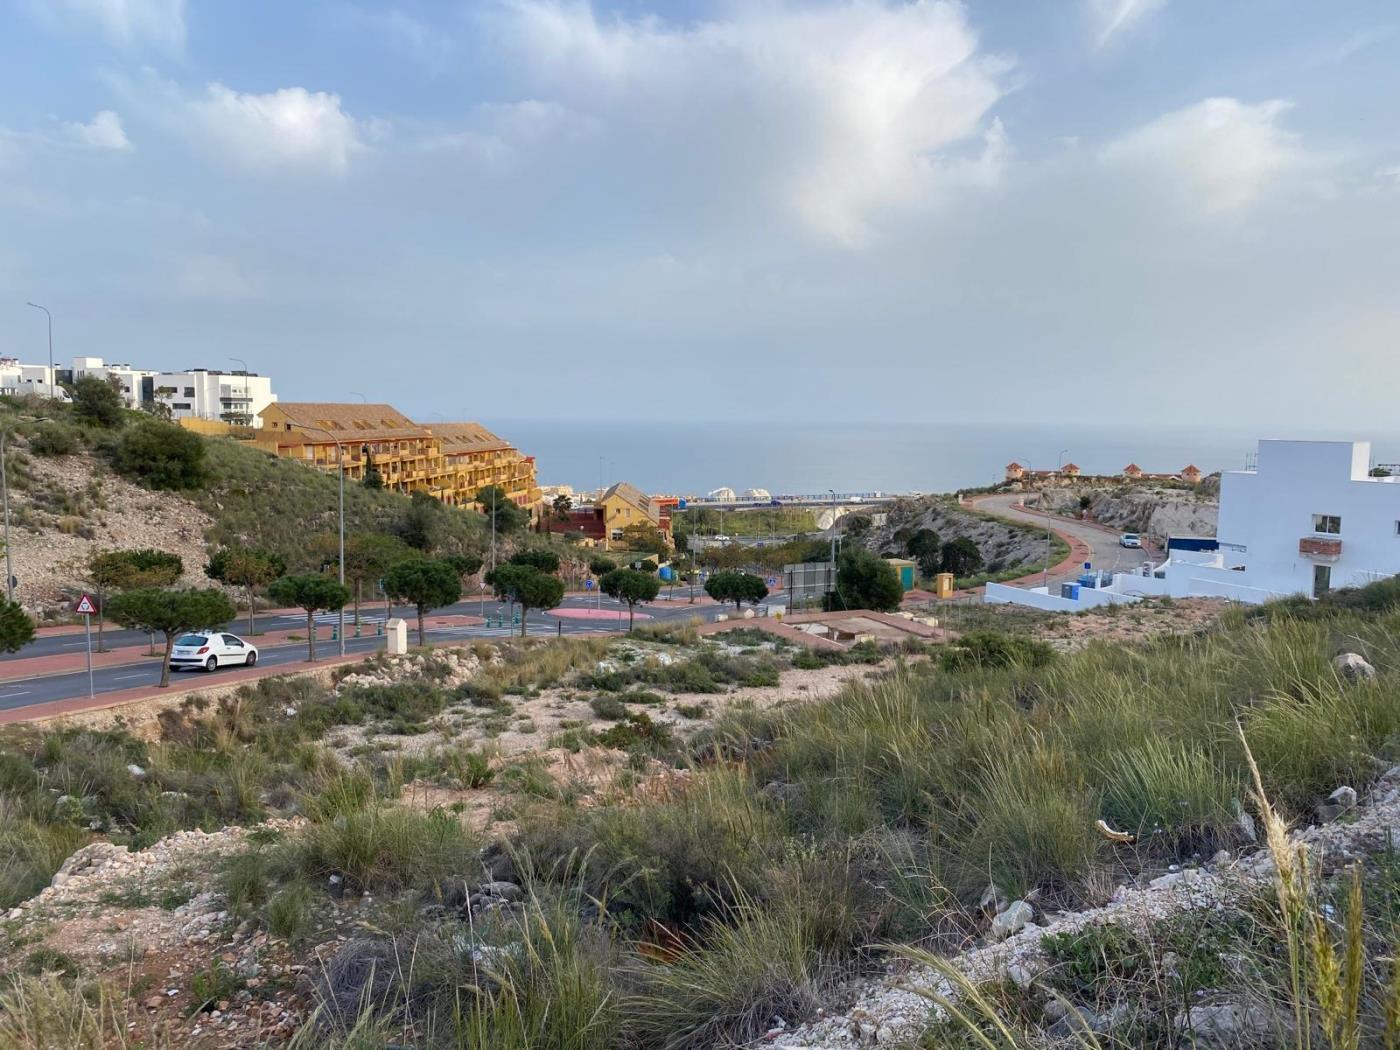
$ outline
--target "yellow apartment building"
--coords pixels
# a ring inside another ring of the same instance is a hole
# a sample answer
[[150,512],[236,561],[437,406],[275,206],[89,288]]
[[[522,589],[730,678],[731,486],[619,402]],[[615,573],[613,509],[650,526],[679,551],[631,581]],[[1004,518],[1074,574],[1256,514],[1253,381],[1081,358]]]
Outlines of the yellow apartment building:
[[500,486],[513,502],[526,509],[536,508],[541,498],[534,457],[524,455],[509,442],[474,422],[422,424],[438,441],[445,468],[453,481],[452,503],[463,505],[470,503],[477,492],[489,485]]
[[342,445],[347,479],[361,481],[371,459],[386,488],[407,494],[423,490],[449,505],[468,506],[476,492],[488,484],[499,484],[516,503],[532,512],[539,498],[533,457],[524,456],[507,442],[475,423],[436,424],[431,427],[414,422],[388,404],[276,402],[260,412],[263,424],[256,432],[255,443],[269,452],[332,473],[337,467],[337,441]]

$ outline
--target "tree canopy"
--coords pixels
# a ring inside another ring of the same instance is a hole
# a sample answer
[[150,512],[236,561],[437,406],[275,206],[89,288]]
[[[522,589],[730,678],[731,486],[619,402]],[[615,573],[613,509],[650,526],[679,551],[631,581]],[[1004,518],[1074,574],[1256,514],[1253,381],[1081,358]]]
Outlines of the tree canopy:
[[151,587],[165,587],[173,585],[184,572],[183,560],[178,555],[149,548],[113,550],[92,549],[84,565],[87,580],[96,588],[98,601],[98,652],[104,651],[105,596],[112,591]]
[[164,635],[166,644],[159,686],[163,688],[169,685],[170,657],[174,639],[178,634],[202,628],[216,628],[233,619],[237,612],[224,593],[216,588],[170,590],[151,587],[144,587],[126,591],[112,598],[107,604],[107,613],[118,623],[130,628]]
[[426,644],[424,618],[427,611],[451,605],[461,598],[461,575],[454,565],[443,559],[416,558],[397,563],[390,568],[384,578],[386,592],[391,599],[414,605],[417,615],[417,632],[420,646]]
[[942,572],[952,573],[956,577],[963,577],[972,575],[982,570],[983,560],[980,551],[974,542],[968,537],[960,536],[943,545],[941,557]]
[[479,490],[474,498],[474,502],[490,522],[494,519],[494,527],[497,534],[506,535],[523,528],[529,522],[529,513],[517,506],[502,487],[494,485],[488,485]]
[[559,578],[532,565],[512,561],[501,565],[487,575],[486,581],[499,597],[512,599],[521,606],[521,635],[527,635],[529,609],[550,609],[558,605],[564,596],[564,583]]
[[660,529],[649,522],[636,522],[621,528],[621,541],[629,550],[663,555],[668,549],[666,538]]
[[616,568],[604,575],[600,581],[600,587],[604,593],[628,605],[629,613],[629,631],[634,624],[635,606],[640,603],[654,600],[660,591],[660,581],[656,576],[628,568]]
[[513,564],[530,566],[541,572],[550,574],[557,573],[560,567],[560,557],[552,551],[537,548],[520,550],[513,554],[509,560]]
[[756,604],[766,598],[769,592],[765,582],[761,577],[748,573],[732,570],[726,570],[713,573],[705,583],[705,591],[718,602],[734,602],[737,611],[745,601]]
[[903,590],[896,571],[890,564],[870,551],[851,546],[840,554],[837,561],[836,591],[827,597],[827,608],[832,609],[867,609],[886,612],[898,609],[903,597]]
[[438,500],[425,491],[414,491],[399,528],[400,535],[405,543],[423,553],[430,553],[437,548],[441,541],[446,523],[445,518],[448,509]]
[[601,556],[596,556],[589,560],[589,569],[596,576],[601,577],[612,571],[618,567],[617,562],[609,558]]
[[316,612],[341,610],[350,600],[350,591],[331,577],[319,574],[298,574],[283,577],[275,581],[269,589],[269,593],[275,601],[303,609],[307,614],[308,660],[314,662],[316,658],[316,636],[314,618]]
[[19,603],[0,599],[0,651],[15,652],[34,639],[35,632],[35,624]]
[[244,589],[248,607],[248,631],[250,635],[255,633],[255,593],[257,588],[268,584],[285,574],[286,568],[284,560],[274,552],[248,547],[227,546],[218,549],[210,558],[205,570],[207,577]]
[[941,570],[940,556],[942,543],[941,538],[936,531],[926,528],[920,528],[907,540],[906,549],[908,556],[916,560],[921,574],[927,577],[931,577]]
[[74,414],[81,421],[107,428],[117,428],[123,420],[124,404],[120,394],[114,386],[104,379],[92,376],[86,376],[76,381],[71,388]]

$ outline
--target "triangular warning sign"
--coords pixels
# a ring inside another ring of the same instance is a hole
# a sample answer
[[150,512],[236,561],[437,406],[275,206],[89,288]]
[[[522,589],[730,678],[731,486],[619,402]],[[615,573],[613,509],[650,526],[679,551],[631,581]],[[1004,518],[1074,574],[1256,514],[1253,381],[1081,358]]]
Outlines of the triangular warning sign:
[[82,615],[93,615],[97,613],[97,608],[95,603],[89,594],[83,594],[80,600],[75,607],[75,612]]

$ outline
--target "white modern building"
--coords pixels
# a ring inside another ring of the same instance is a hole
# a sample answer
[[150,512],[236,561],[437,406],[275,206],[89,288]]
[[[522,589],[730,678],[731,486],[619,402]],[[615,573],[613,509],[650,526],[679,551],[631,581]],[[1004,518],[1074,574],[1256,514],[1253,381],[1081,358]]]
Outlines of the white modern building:
[[263,425],[259,414],[278,399],[271,389],[271,378],[253,373],[214,371],[200,368],[181,372],[156,372],[151,379],[151,399],[169,406],[173,418],[196,418],[256,427]]
[[1255,603],[1292,595],[1319,596],[1334,588],[1357,587],[1400,574],[1400,475],[1373,476],[1369,442],[1260,440],[1254,468],[1222,473],[1218,530],[1214,540],[1184,539],[1170,541],[1166,560],[1145,575],[1127,574],[1088,578],[1060,594],[989,584],[985,600],[1067,611],[1134,601],[1145,596],[1220,597]]
[[[75,357],[69,370],[57,369],[57,380],[74,382],[87,376],[113,382],[128,408],[135,409],[151,403],[164,404],[174,419],[192,418],[256,427],[261,427],[260,412],[277,400],[269,377],[241,371],[225,372],[200,368],[176,372],[141,369],[122,363],[108,363],[99,357]],[[0,361],[0,385],[5,384],[3,361]],[[19,368],[47,371],[47,367],[26,365]]]
[[0,357],[0,394],[11,396],[34,394],[47,397],[51,395],[63,400],[67,398],[66,393],[59,387],[55,369],[51,369],[46,365],[24,365],[17,358]]

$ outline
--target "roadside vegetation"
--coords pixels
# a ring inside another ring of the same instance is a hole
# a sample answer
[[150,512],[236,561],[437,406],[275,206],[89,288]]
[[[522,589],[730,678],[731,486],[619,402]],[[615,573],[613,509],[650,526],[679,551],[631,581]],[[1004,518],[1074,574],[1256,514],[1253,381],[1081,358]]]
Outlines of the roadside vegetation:
[[[1284,819],[1306,818],[1341,784],[1363,792],[1395,758],[1400,735],[1400,613],[1392,584],[1293,614],[1287,605],[1225,618],[1214,631],[1131,646],[1099,644],[1067,656],[1005,631],[972,632],[933,659],[906,659],[828,699],[769,708],[732,706],[695,734],[667,732],[651,714],[674,682],[764,680],[789,655],[739,643],[684,662],[616,660],[596,641],[516,648],[449,693],[426,682],[355,686],[338,694],[302,682],[272,680],[207,710],[188,708],[166,719],[160,740],[146,744],[120,732],[11,730],[0,762],[5,876],[11,902],[35,890],[70,849],[98,833],[143,845],[174,827],[297,812],[305,822],[245,851],[222,878],[236,913],[316,944],[325,914],[352,915],[363,931],[333,953],[316,978],[318,1009],[300,1037],[303,1046],[542,1047],[696,1048],[740,1043],[814,1016],[845,977],[882,970],[887,943],[949,953],[986,933],[982,900],[1021,898],[1048,912],[1104,902],[1121,880],[1199,864],[1220,850],[1247,850],[1275,834],[1266,796]],[[1261,900],[1213,915],[1183,915],[1129,938],[1092,928],[1046,946],[1061,965],[1049,979],[1058,994],[1103,1011],[1131,995],[1135,1015],[1123,1045],[1179,1046],[1178,1011],[1237,987],[1232,952],[1261,961],[1242,972],[1278,1002],[1307,998],[1309,1025],[1347,1024],[1331,991],[1359,979],[1358,1027],[1381,1043],[1395,937],[1390,881],[1368,894],[1361,943],[1365,975],[1349,978],[1351,889],[1318,884],[1301,905]],[[437,754],[371,753],[349,763],[322,742],[331,727],[382,721],[423,728],[461,697],[483,711],[550,683],[592,695],[614,724],[588,742],[626,752],[630,776],[585,795],[532,762],[484,763],[446,740]],[[403,784],[451,776],[461,792],[509,790],[508,823],[493,831],[443,806],[414,806]],[[984,1018],[976,1034],[935,1028],[927,1046],[1031,1046],[1045,1018],[1006,993],[990,1016],[1008,1018],[1009,1042]],[[1332,662],[1342,648],[1365,658],[1375,675],[1344,675]],[[1301,931],[1300,983],[1291,983],[1289,930]],[[374,900],[347,913],[337,894]],[[1150,983],[1169,951],[1174,976]],[[1325,983],[1332,958],[1341,984]]]

